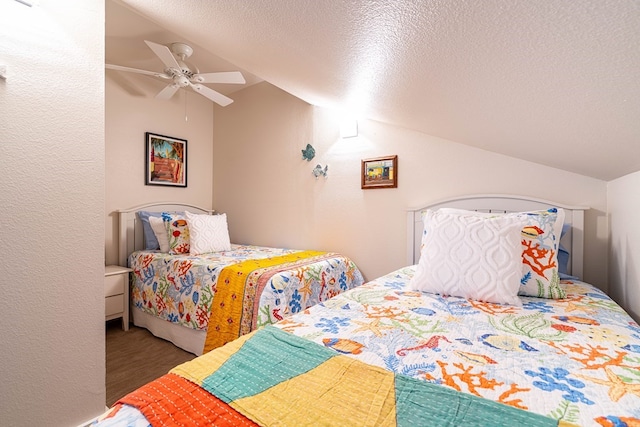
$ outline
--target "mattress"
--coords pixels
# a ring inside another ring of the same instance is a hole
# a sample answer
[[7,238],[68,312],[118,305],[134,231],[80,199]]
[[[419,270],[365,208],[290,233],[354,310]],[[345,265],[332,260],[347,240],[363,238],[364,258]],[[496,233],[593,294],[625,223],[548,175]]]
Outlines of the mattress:
[[[326,352],[357,362],[359,368],[371,373],[384,372],[393,374],[395,389],[380,388],[385,405],[392,395],[391,425],[405,425],[409,415],[418,416],[422,425],[456,425],[455,418],[445,420],[430,414],[428,408],[440,399],[441,407],[472,408],[468,400],[501,415],[505,407],[513,408],[500,416],[504,425],[514,422],[533,425],[550,420],[553,424],[631,426],[640,424],[640,327],[612,300],[595,286],[579,281],[562,281],[568,297],[556,300],[522,296],[522,307],[494,304],[408,290],[407,285],[415,271],[415,267],[407,267],[348,291],[251,334],[248,340],[265,330],[276,330],[298,340],[294,346],[301,350],[288,353],[291,366],[307,360],[311,354]],[[182,378],[213,395],[246,420],[259,425],[287,424],[281,416],[275,424],[255,410],[254,394],[273,394],[253,390],[245,395],[252,403],[228,396],[220,387],[220,369],[228,369],[227,382],[253,368],[250,364],[241,369],[233,367],[234,353],[252,350],[244,341],[237,341],[176,368],[168,375]],[[130,406],[139,395],[135,392],[113,408],[111,414],[96,425],[105,426],[126,419],[147,423],[142,413]],[[269,389],[281,394],[275,397],[286,413],[292,410],[288,399],[298,399],[285,390],[296,390],[288,385]],[[424,404],[422,416],[411,406],[417,403],[398,387],[400,383],[413,384],[414,393]],[[259,356],[254,362],[281,376],[288,368],[274,358],[272,365]],[[363,403],[357,396],[345,404],[353,405],[355,415],[364,403],[370,408],[375,394]],[[162,403],[153,401],[139,406],[143,411],[163,409]],[[350,372],[350,368],[340,367],[323,373],[323,377]],[[288,375],[288,381],[321,368],[312,363],[302,374]],[[367,425],[367,416],[349,420],[349,425]],[[307,405],[298,409],[313,418],[314,405]],[[415,382],[437,388],[427,392]],[[530,414],[537,417],[525,422],[522,414]],[[448,390],[444,398],[436,390]],[[461,417],[460,409],[451,416]]]

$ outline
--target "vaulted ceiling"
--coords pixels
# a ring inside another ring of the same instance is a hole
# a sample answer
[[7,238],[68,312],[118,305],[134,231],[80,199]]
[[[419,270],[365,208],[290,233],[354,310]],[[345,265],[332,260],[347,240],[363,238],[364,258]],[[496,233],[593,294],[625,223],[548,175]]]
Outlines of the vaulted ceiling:
[[[194,49],[192,60],[203,72],[242,70],[249,84],[264,80],[311,104],[346,110],[354,114],[469,145],[608,181],[640,169],[640,1],[634,0],[276,0],[107,0],[106,62],[160,71],[163,66],[142,40],[166,43],[181,41],[190,43]],[[129,76],[109,70],[107,75],[134,90],[159,91],[163,85],[143,75],[149,87],[141,87]],[[240,88],[220,84],[212,87],[227,95]]]

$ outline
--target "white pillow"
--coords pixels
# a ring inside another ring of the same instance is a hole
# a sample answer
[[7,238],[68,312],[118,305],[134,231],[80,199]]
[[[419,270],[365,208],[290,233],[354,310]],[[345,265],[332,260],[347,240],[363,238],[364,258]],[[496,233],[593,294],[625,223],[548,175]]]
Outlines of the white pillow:
[[515,212],[503,214],[499,213],[486,213],[449,208],[441,208],[440,212],[446,213],[479,216],[484,217],[503,216],[518,217],[526,221],[526,225],[522,231],[521,241],[523,250],[522,255],[523,270],[519,295],[556,299],[566,298],[566,293],[560,283],[558,255],[560,239],[565,216],[564,210],[560,208],[525,212]]
[[164,253],[168,253],[169,249],[168,232],[164,221],[162,217],[149,217],[149,223],[152,229],[154,234],[158,240],[160,251]]
[[210,252],[229,251],[231,248],[226,214],[211,215],[201,214],[194,214],[189,212],[185,212],[186,218],[190,233],[190,255],[197,255]]
[[409,287],[414,290],[456,296],[488,302],[522,306],[518,293],[522,271],[522,249],[520,237],[523,226],[523,219],[516,217],[484,217],[473,215],[450,214],[428,209],[424,216],[425,234],[420,259],[414,276],[410,282]]

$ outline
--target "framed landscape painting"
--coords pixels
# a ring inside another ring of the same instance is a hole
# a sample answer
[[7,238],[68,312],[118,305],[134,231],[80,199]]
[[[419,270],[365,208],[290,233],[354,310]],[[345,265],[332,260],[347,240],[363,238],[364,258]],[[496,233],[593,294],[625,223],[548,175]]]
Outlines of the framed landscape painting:
[[390,156],[366,159],[362,160],[361,167],[361,188],[364,189],[387,188],[397,188],[398,166],[398,155],[394,155]]
[[146,132],[145,135],[146,153],[145,170],[145,185],[155,185],[181,187],[187,187],[187,140]]

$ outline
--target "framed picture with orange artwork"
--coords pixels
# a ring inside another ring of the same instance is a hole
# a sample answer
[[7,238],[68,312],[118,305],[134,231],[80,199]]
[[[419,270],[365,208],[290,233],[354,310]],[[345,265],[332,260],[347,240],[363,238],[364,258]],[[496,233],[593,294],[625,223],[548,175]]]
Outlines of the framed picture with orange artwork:
[[145,135],[146,153],[145,170],[145,185],[153,185],[183,187],[187,187],[187,140],[146,132]]

